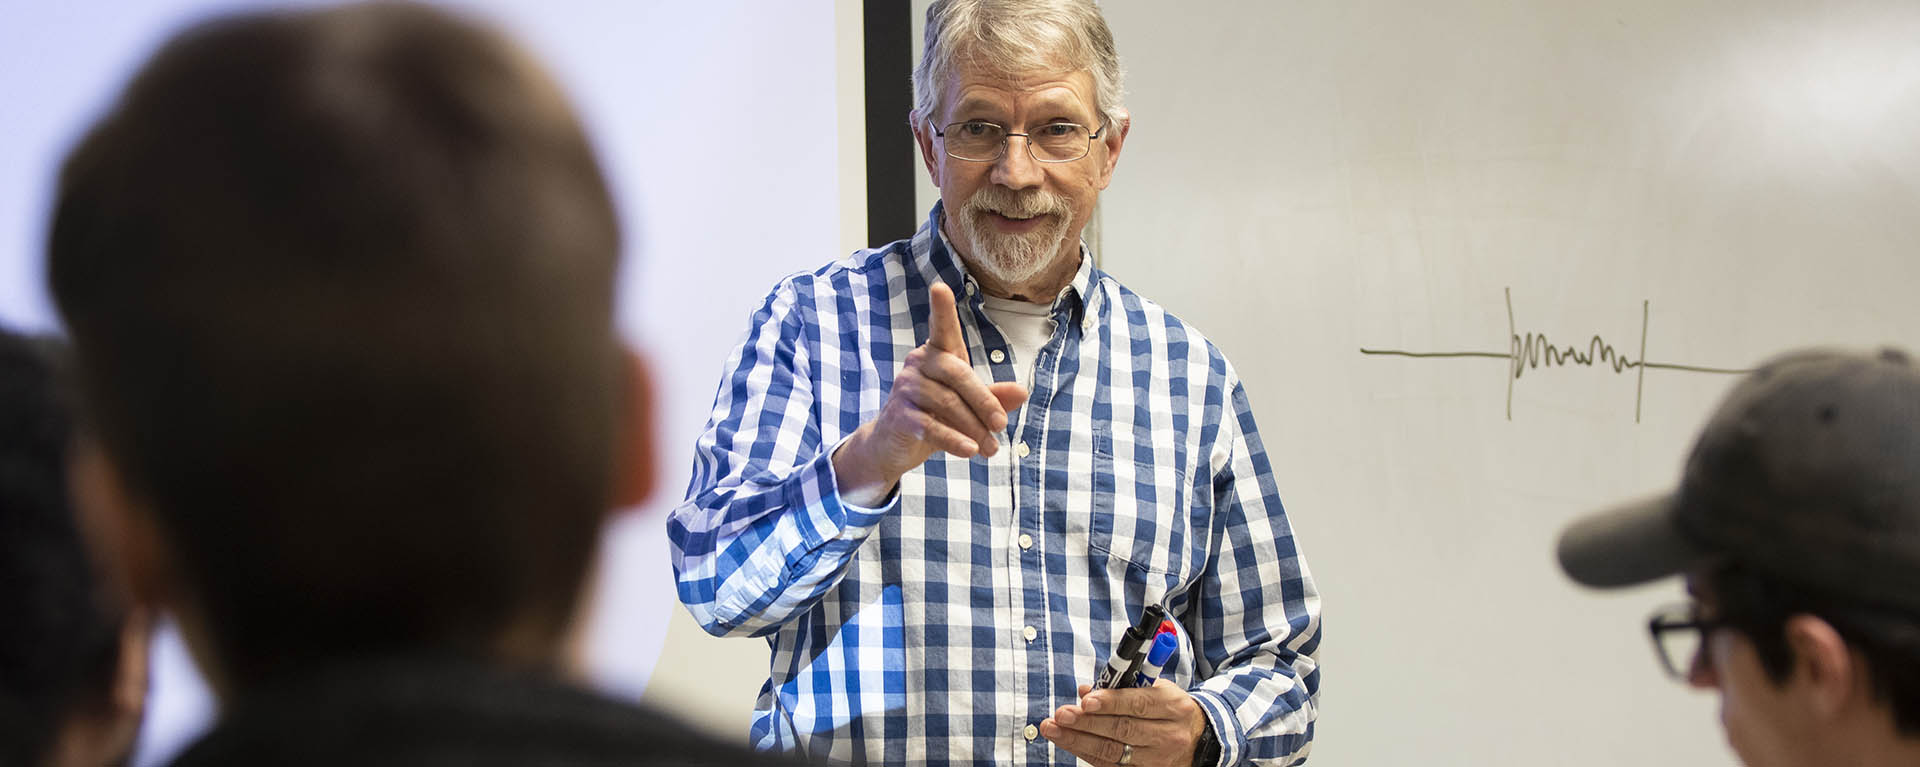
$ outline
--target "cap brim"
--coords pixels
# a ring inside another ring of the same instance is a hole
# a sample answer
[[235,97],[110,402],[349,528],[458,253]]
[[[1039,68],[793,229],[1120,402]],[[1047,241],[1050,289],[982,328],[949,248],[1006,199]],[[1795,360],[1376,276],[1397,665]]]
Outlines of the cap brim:
[[1706,552],[1684,536],[1673,519],[1674,495],[1666,494],[1633,502],[1591,514],[1576,521],[1563,530],[1558,545],[1558,558],[1563,569],[1574,581],[1590,587],[1609,588],[1635,585],[1684,572],[1706,558]]

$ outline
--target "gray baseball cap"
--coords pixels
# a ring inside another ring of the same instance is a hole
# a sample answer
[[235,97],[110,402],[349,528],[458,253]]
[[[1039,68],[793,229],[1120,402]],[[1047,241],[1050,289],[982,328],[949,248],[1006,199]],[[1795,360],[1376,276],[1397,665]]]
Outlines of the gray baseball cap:
[[1596,512],[1569,525],[1561,534],[1557,553],[1563,569],[1576,582],[1595,587],[1628,586],[1680,573],[1715,560],[1728,559],[1788,582],[1860,601],[1920,611],[1920,374],[1904,351],[1888,348],[1871,354],[1824,349],[1793,351],[1771,359],[1736,385],[1699,435],[1676,491]]

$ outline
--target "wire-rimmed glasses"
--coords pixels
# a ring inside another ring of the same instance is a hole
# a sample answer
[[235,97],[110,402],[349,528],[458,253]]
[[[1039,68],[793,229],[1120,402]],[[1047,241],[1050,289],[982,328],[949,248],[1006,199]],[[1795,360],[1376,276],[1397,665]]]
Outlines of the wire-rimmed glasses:
[[1025,138],[1030,156],[1037,161],[1047,163],[1069,162],[1081,159],[1089,154],[1092,141],[1105,130],[1093,131],[1082,125],[1066,122],[1047,123],[1023,133],[1008,132],[1005,127],[990,122],[974,120],[951,123],[943,128],[933,128],[935,136],[942,139],[947,154],[957,159],[976,162],[992,162],[1001,158],[1007,150],[1008,141],[1013,137]]

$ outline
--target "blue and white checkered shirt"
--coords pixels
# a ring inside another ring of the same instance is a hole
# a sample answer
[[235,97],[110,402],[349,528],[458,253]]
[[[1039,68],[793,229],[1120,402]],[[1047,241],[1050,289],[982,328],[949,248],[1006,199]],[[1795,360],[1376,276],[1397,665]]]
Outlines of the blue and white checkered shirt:
[[[917,235],[781,281],[753,315],[745,339],[729,358],[707,429],[699,438],[687,499],[668,520],[680,598],[701,625],[714,634],[766,636],[772,648],[771,678],[760,694],[751,733],[755,745],[846,763],[1072,765],[1076,758],[1037,735],[1036,725],[1094,680],[1124,630],[1149,602],[1161,602],[1180,625],[1181,651],[1164,676],[1192,691],[1222,743],[1222,763],[1288,763],[1305,757],[1312,739],[1318,688],[1319,597],[1290,528],[1241,383],[1223,355],[1192,328],[1093,267],[1083,245],[1080,271],[1053,304],[1054,332],[1035,360],[1019,360],[983,310],[976,285],[938,234],[938,205]],[[1013,414],[996,456],[963,461],[941,453],[902,477],[886,507],[863,509],[839,498],[829,456],[842,440],[879,412],[903,359],[928,336],[928,286],[936,279],[954,287],[972,364],[983,379],[1015,381],[1014,365],[1034,365],[1031,400]]]

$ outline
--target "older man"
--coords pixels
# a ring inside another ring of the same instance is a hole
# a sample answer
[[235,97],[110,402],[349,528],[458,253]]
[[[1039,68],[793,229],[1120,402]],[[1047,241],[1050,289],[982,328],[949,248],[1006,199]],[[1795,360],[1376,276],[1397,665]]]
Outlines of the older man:
[[[784,280],[769,295],[729,363],[707,431],[700,437],[689,496],[669,522],[681,599],[710,633],[767,636],[774,655],[752,728],[756,746],[854,762],[1148,765],[1283,763],[1304,758],[1311,740],[1318,687],[1319,598],[1290,530],[1243,388],[1232,366],[1198,332],[1097,269],[1080,235],[1115,170],[1128,130],[1115,45],[1090,0],[949,0],[931,5],[911,125],[941,200],[917,235]],[[1181,652],[1159,683],[1144,689],[1087,690],[1122,633],[1151,604],[1175,617]]]
[[1744,763],[1753,767],[1920,764],[1920,527],[1920,371],[1903,351],[1887,350],[1874,354],[1805,349],[1770,360],[1733,390],[1698,438],[1677,491],[1592,515],[1567,528],[1560,542],[1560,560],[1571,578],[1594,587],[1618,587],[1684,574],[1691,601],[1656,612],[1648,628],[1668,673],[1694,687],[1719,691],[1725,736]]

